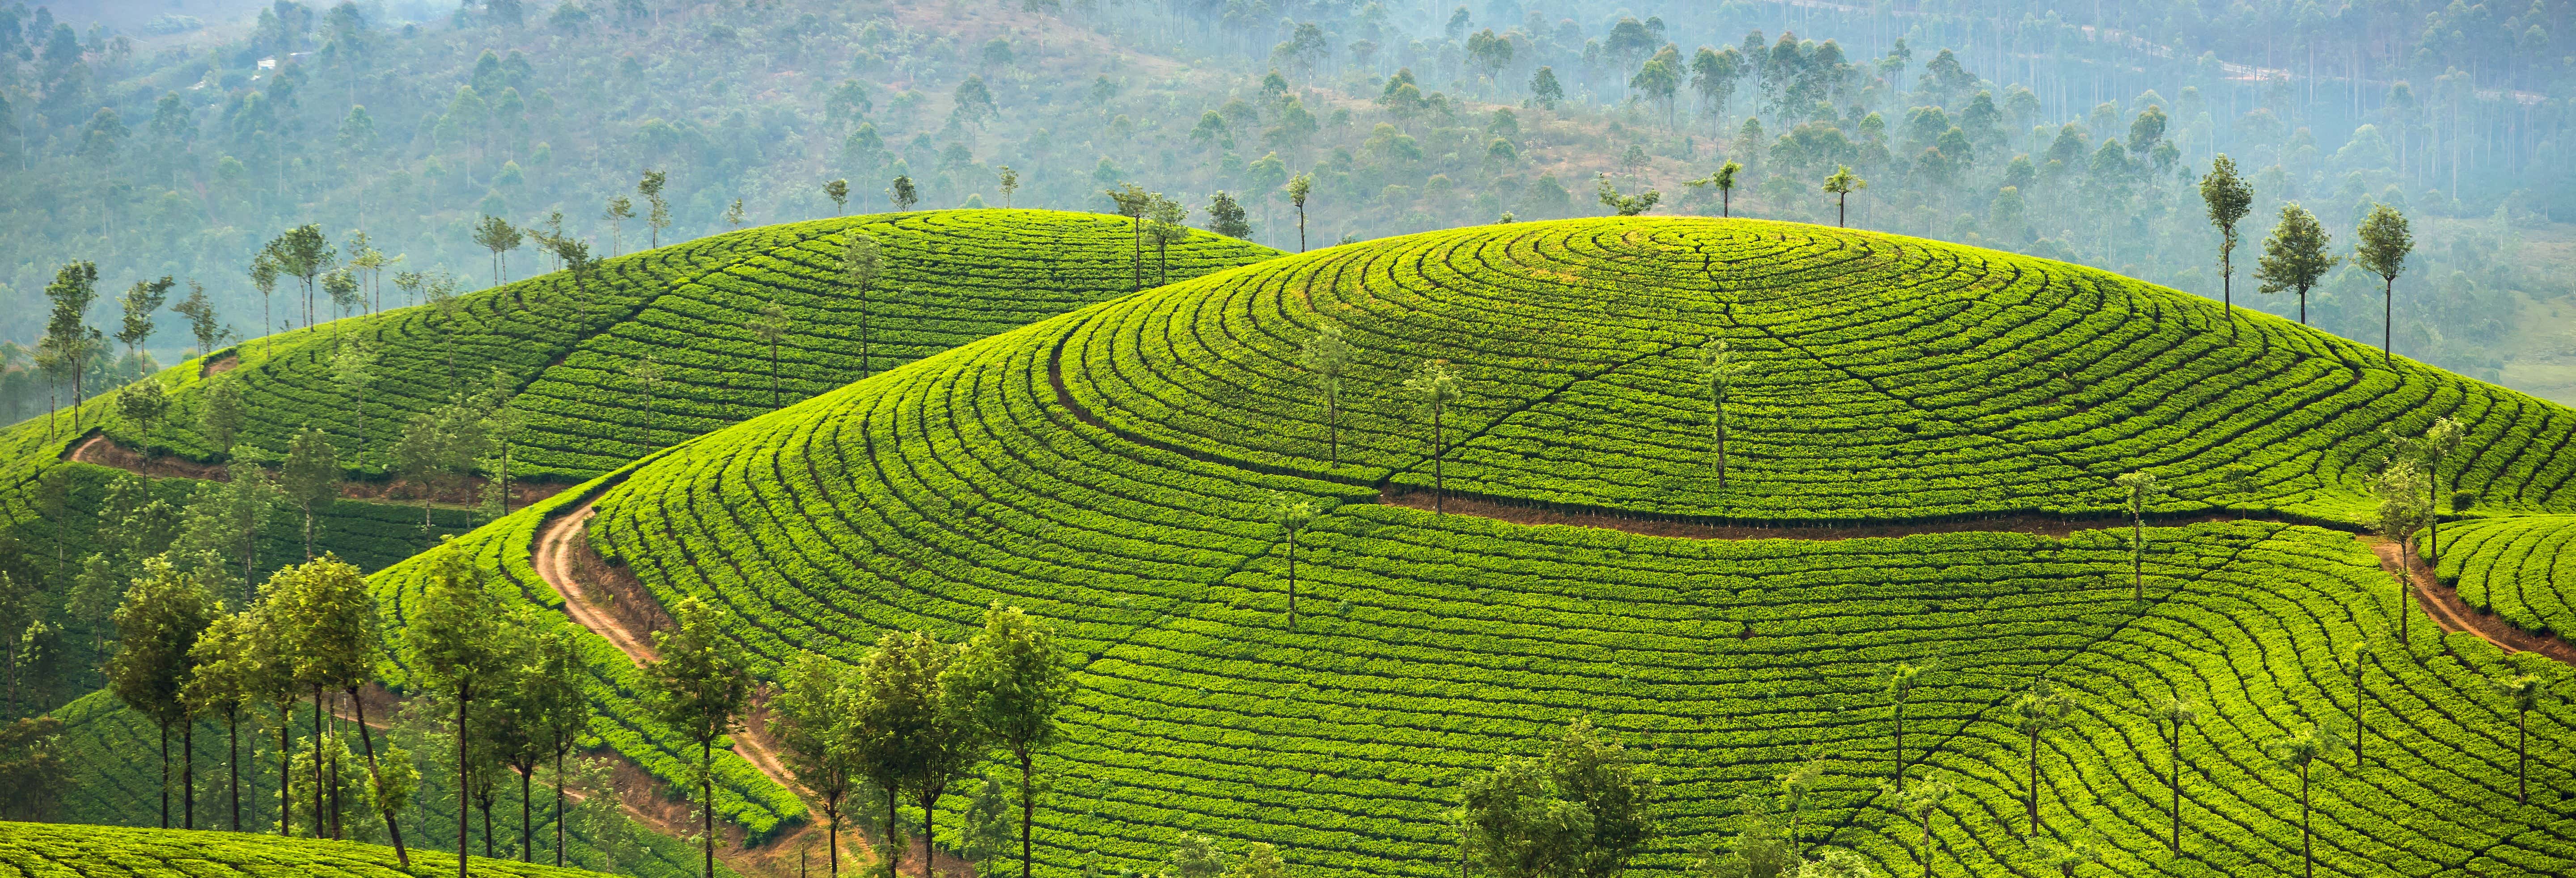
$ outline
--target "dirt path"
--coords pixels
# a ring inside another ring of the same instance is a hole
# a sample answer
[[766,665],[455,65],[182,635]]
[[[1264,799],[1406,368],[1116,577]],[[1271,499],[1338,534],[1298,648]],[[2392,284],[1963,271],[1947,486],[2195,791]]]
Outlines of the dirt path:
[[[574,621],[611,642],[639,667],[658,658],[650,639],[651,624],[645,620],[663,618],[658,607],[636,607],[624,614],[610,609],[615,600],[639,601],[641,590],[591,582],[603,566],[585,541],[586,525],[596,510],[590,501],[549,520],[539,532],[533,548],[532,566],[563,598],[565,611]],[[757,849],[736,848],[723,856],[735,870],[784,875],[795,873],[798,851],[822,845],[820,808],[812,808],[815,818]],[[755,720],[751,729],[732,735],[732,750],[768,778],[789,790],[804,794]],[[841,841],[843,856],[865,863],[869,858],[866,838],[845,823]],[[809,859],[820,861],[825,855],[814,852]]]
[[2356,537],[2381,559],[2382,569],[2396,577],[2401,569],[2412,575],[2419,603],[2445,632],[2473,634],[2488,641],[2507,653],[2534,652],[2565,663],[2576,664],[2576,645],[2558,637],[2541,635],[2520,629],[2494,614],[2481,613],[2461,599],[2454,587],[2440,582],[2433,569],[2418,555],[2404,552],[2401,547],[2380,537],[2363,535]]

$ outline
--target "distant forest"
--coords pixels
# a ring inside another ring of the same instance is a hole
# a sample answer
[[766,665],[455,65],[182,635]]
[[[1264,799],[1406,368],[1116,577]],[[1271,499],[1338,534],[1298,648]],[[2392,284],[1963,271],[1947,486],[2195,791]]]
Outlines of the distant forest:
[[[1178,197],[1203,225],[1220,189],[1251,210],[1252,238],[1294,251],[1301,243],[1284,185],[1311,173],[1306,245],[1465,224],[1602,214],[1597,187],[1661,195],[1655,211],[1835,222],[1821,179],[1843,165],[1869,183],[1851,198],[1851,225],[2065,258],[2216,297],[2215,239],[2194,185],[2216,153],[2232,154],[2257,188],[2235,274],[2235,302],[2287,314],[2289,302],[2253,293],[2252,256],[2286,200],[2315,210],[2341,251],[2373,203],[2396,205],[2414,220],[2420,246],[2396,294],[2396,351],[2483,378],[2498,378],[2529,305],[2570,295],[2568,256],[2532,245],[2576,210],[2570,107],[2576,96],[2576,2],[2094,3],[1585,2],[1317,0],[896,0],[890,2],[602,0],[302,4],[279,0],[247,28],[171,15],[136,34],[82,26],[15,2],[0,13],[0,339],[30,346],[43,332],[45,286],[66,261],[96,260],[105,291],[165,276],[201,284],[238,336],[276,330],[303,311],[293,282],[263,297],[245,272],[261,245],[290,227],[317,222],[347,263],[359,232],[391,262],[338,288],[343,311],[408,305],[401,272],[451,272],[472,287],[548,268],[532,247],[495,255],[471,231],[485,214],[589,239],[602,255],[767,222],[886,209],[891,178],[916,180],[922,208],[982,204],[1110,210],[1102,190],[1131,182]],[[2377,343],[2380,281],[2348,264],[2311,297],[2311,323]],[[42,413],[48,382],[14,346],[0,378],[0,417]],[[166,361],[190,346],[181,316],[165,312],[147,349]],[[1731,196],[1687,183],[1732,159],[1745,167]],[[667,174],[661,226],[635,187],[646,170]],[[150,364],[138,356],[95,358],[103,387]],[[114,295],[103,295],[92,323],[116,324]],[[846,206],[825,195],[834,178],[850,181]]]

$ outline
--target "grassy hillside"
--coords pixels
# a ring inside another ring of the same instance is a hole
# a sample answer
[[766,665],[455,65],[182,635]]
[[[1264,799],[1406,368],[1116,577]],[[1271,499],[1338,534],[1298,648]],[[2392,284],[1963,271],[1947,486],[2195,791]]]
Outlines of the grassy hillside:
[[[401,868],[392,848],[370,844],[199,831],[121,828],[25,823],[0,823],[0,869],[24,878],[119,878],[144,875],[186,875],[192,878],[264,878],[291,874],[300,878],[377,878],[396,875],[429,878],[456,873],[455,857],[434,851],[414,850],[410,869]],[[469,862],[474,873],[532,878],[578,878],[602,873],[475,858]]]
[[[149,720],[128,709],[106,692],[80,698],[52,713],[64,723],[58,752],[66,762],[59,820],[73,823],[137,827],[158,826],[160,767],[157,757],[158,733]],[[244,719],[239,752],[228,755],[222,724],[204,720],[195,734],[198,827],[230,826],[227,758],[238,758],[243,787],[243,823],[275,842],[277,766],[273,712]],[[615,842],[596,838],[582,820],[566,821],[566,862],[647,878],[685,878],[698,874],[698,861],[681,841],[630,820]],[[454,840],[454,786],[446,768],[418,761],[423,776],[412,807],[405,811],[404,838],[417,849],[450,850]],[[550,790],[541,779],[535,813],[535,857],[551,863],[554,849]],[[518,820],[515,790],[504,789],[495,807],[496,843],[505,854],[515,848]],[[184,824],[178,767],[184,760],[182,738],[173,732],[172,824]],[[411,749],[419,761],[434,757],[409,733],[378,730],[377,745]],[[375,836],[376,817],[352,810],[353,829]],[[299,801],[309,801],[312,787],[306,782],[296,788]],[[482,839],[478,821],[472,843],[479,849]]]
[[[1893,237],[1773,223],[1633,220],[1481,227],[1337,248],[1178,284],[974,343],[688,443],[605,488],[589,539],[666,600],[702,594],[742,613],[741,640],[769,663],[812,648],[851,659],[882,630],[928,628],[956,638],[997,598],[1052,620],[1077,656],[1083,696],[1047,766],[1063,780],[1039,817],[1040,866],[1053,875],[1155,861],[1187,831],[1276,844],[1306,874],[1446,876],[1455,869],[1447,814],[1460,781],[1503,756],[1535,754],[1564,722],[1587,715],[1639,748],[1663,778],[1665,838],[1639,865],[1662,873],[1742,824],[1738,796],[1777,794],[1777,776],[1813,756],[1829,771],[1804,837],[1914,874],[1912,835],[1878,790],[1894,771],[1893,712],[1874,675],[1898,660],[1939,665],[1911,711],[1905,763],[1963,788],[1935,823],[1937,874],[2039,871],[2016,798],[2026,771],[2007,706],[2040,676],[2078,693],[2080,719],[2041,747],[2043,834],[2096,844],[2114,874],[2286,875],[2298,870],[2297,779],[2262,755],[2274,738],[2347,715],[2353,692],[2335,657],[2368,644],[2368,743],[2359,769],[2338,753],[2319,772],[2317,853],[2329,874],[2540,874],[2576,868],[2564,737],[2576,715],[2554,701],[2533,715],[2533,800],[2514,801],[2514,715],[2485,682],[2522,667],[2474,637],[2443,637],[2346,532],[2259,520],[2150,530],[2145,604],[2129,603],[2125,531],[1965,532],[1840,541],[1683,539],[1435,514],[1380,499],[1429,486],[1428,420],[1397,388],[1424,358],[1446,358],[1466,376],[1467,396],[1448,417],[1450,485],[1496,501],[1772,525],[2108,513],[2112,474],[2149,468],[2182,488],[2162,508],[2352,525],[2366,511],[2361,476],[2381,427],[2410,431],[2438,412],[2469,420],[2477,451],[2463,478],[2487,512],[2558,509],[2567,410],[2406,362],[2386,370],[2356,347],[2270,318],[2243,316],[2236,344],[2217,309],[2177,293],[2069,266]],[[1713,337],[1747,351],[1759,369],[1738,395],[1738,481],[1717,489],[1689,355]],[[1342,322],[1355,346],[1341,467],[1326,463],[1320,408],[1293,363],[1324,319]],[[2163,746],[2145,710],[2168,694],[2199,702],[2203,718],[2185,738],[2184,852],[2164,849]],[[459,544],[545,602],[526,565],[534,509]],[[1288,624],[1285,544],[1269,515],[1283,494],[1327,507],[1300,549],[1301,620]],[[409,589],[409,563],[377,577],[386,594]]]

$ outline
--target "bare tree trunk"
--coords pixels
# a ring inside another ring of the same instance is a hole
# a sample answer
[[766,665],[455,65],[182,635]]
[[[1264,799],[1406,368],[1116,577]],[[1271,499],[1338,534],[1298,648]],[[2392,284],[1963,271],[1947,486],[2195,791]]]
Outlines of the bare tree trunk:
[[[365,721],[363,700],[355,687],[348,689],[367,761],[370,778],[377,788],[382,788],[382,780],[376,754],[372,744],[372,734]],[[379,801],[380,810],[399,861],[405,870],[411,868],[393,808]]]

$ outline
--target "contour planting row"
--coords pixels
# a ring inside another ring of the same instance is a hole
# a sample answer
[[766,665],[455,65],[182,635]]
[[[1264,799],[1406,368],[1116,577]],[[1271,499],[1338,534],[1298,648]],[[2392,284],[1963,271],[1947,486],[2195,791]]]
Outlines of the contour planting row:
[[[459,297],[453,308],[414,307],[307,328],[234,346],[249,421],[240,441],[277,451],[307,423],[329,430],[346,460],[380,472],[411,417],[495,385],[520,394],[510,407],[524,426],[516,467],[524,474],[568,478],[594,477],[655,449],[773,408],[771,346],[751,325],[773,304],[784,312],[776,350],[776,400],[793,401],[947,347],[1134,291],[1132,228],[1120,217],[1052,210],[927,211],[841,218],[750,229],[602,261],[579,279],[562,270]],[[1200,232],[1169,246],[1169,277],[1184,279],[1278,255],[1261,246]],[[191,372],[175,377],[184,390],[150,443],[201,459],[217,451],[199,428],[202,397]],[[866,233],[881,244],[882,272],[863,294],[843,273],[843,244],[851,233]],[[339,355],[353,339],[375,351],[379,360],[363,388],[344,380]],[[651,386],[637,378],[635,365],[650,359],[661,375]],[[132,424],[110,429],[131,446],[144,439]],[[1158,266],[1147,254],[1148,282]]]
[[2429,556],[2438,550],[2437,576],[2454,585],[2461,600],[2477,610],[2493,613],[2521,629],[2564,637],[2576,631],[2576,553],[2570,550],[2570,540],[2576,540],[2576,516],[2538,515],[2469,520],[2440,526],[2437,543],[2419,536],[2419,548]]
[[[2239,311],[2234,329],[2216,303],[2092,270],[2031,258],[1883,235],[1750,221],[1597,220],[1481,227],[1344,247],[1213,277],[1095,309],[1065,337],[1059,370],[1072,400],[1128,437],[1258,467],[1424,491],[1433,486],[1431,415],[1405,384],[1426,359],[1445,359],[1463,380],[1464,396],[1444,414],[1448,488],[1510,502],[1759,521],[1920,520],[2016,513],[2103,514],[2119,506],[2113,476],[2145,469],[2176,489],[2159,511],[2266,511],[2355,524],[2368,516],[2367,483],[2391,432],[2413,435],[2442,415],[2466,421],[2471,433],[2442,476],[2475,489],[2477,510],[2549,510],[2576,505],[2576,456],[2559,454],[2576,417],[2548,403],[2375,352],[2274,318]],[[1338,469],[1331,465],[1333,428],[1304,348],[1326,324],[1340,326],[1353,349],[1344,380]],[[1729,484],[1721,488],[1701,348],[1721,340],[1753,368],[1728,394]]]
[[[926,629],[959,638],[994,599],[1020,605],[1054,625],[1078,660],[1082,695],[1045,767],[1062,779],[1039,821],[1039,861],[1054,874],[1156,861],[1184,831],[1279,845],[1292,864],[1335,874],[1446,875],[1456,868],[1447,813],[1458,782],[1503,756],[1535,753],[1564,723],[1587,714],[1640,749],[1663,777],[1668,838],[1642,865],[1668,871],[1740,824],[1736,796],[1777,791],[1776,775],[1818,754],[1839,774],[1809,818],[1890,865],[1906,856],[1873,796],[1892,765],[1893,712],[1871,677],[1894,661],[1938,662],[1932,685],[1909,712],[1909,758],[1984,783],[1941,831],[1949,846],[2019,863],[2017,831],[1974,809],[2010,816],[2018,764],[1999,714],[2012,695],[2044,673],[2078,688],[2088,710],[2107,717],[2122,709],[2114,681],[2162,690],[2164,682],[2123,677],[2096,654],[2136,659],[2133,641],[2219,624],[2172,668],[2183,695],[2206,700],[2221,749],[2242,762],[2271,719],[2324,710],[2342,693],[2329,656],[2365,628],[2325,609],[2395,611],[2396,591],[2344,534],[2256,523],[2153,530],[2146,560],[2154,609],[2129,604],[2125,535],[2092,531],[2063,540],[1996,532],[1837,542],[1667,540],[1596,530],[1524,527],[1373,504],[1368,485],[1274,475],[1127,439],[1058,404],[1047,370],[1056,343],[1098,310],[980,342],[700,440],[646,464],[603,496],[590,538],[667,602],[695,594],[734,609],[742,641],[772,667],[805,648],[854,660],[881,631]],[[2419,831],[2390,827],[2351,805],[2330,805],[2321,820],[2394,846],[2421,834],[2528,835],[2519,848],[2556,856],[2547,821],[2497,798],[2512,761],[2488,746],[2512,728],[2473,676],[2408,671],[2441,710],[2407,746],[2440,772],[2382,779],[2407,800],[2438,804]],[[2235,790],[2213,783],[2193,794],[2230,820],[2193,819],[2230,875],[2285,874],[2275,775]],[[1287,546],[1270,518],[1277,492],[1314,499],[1331,509],[1299,542],[1299,622],[1290,625]],[[2148,853],[2127,825],[2154,825],[2146,804],[2101,794],[2074,806],[2108,844]],[[2143,738],[2052,771],[2078,788],[2157,751]]]
[[[186,875],[192,878],[259,878],[286,875],[302,878],[383,878],[387,876],[435,876],[456,873],[457,863],[451,854],[416,849],[410,869],[402,868],[392,848],[364,843],[266,837],[218,832],[0,822],[0,878],[126,878],[130,876]],[[602,873],[474,857],[468,863],[475,874],[532,878],[595,878]]]

